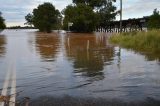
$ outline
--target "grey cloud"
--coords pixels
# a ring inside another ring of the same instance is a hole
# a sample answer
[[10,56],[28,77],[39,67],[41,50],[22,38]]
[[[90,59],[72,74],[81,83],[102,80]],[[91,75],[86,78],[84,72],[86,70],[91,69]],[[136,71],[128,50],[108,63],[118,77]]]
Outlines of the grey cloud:
[[160,9],[160,0],[137,0],[130,2],[128,1],[130,0],[126,0],[124,1],[123,12],[124,18],[132,18],[136,17],[134,18],[141,17],[151,15],[153,11],[155,8]]
[[[7,25],[7,26],[12,25],[9,23],[13,23],[17,25],[18,25],[20,23],[22,26],[24,22],[25,24],[25,20],[24,18],[26,14],[32,12],[32,10],[38,6],[38,5],[43,3],[45,2],[49,2],[54,3],[52,4],[56,6],[55,7],[61,11],[64,7],[65,8],[66,5],[70,4],[72,0],[1,0],[0,9],[0,10],[3,14],[4,19],[5,18]],[[16,23],[17,21],[17,24]]]
[[[3,15],[6,20],[7,25],[10,25],[10,23],[14,23],[15,25],[16,21],[18,25],[20,22],[22,26],[23,24],[21,23],[25,23],[25,21],[24,16],[28,13],[32,12],[33,8],[36,8],[38,5],[43,3],[44,2],[49,2],[54,3],[52,4],[56,6],[55,7],[61,11],[66,6],[72,2],[72,0],[1,0],[0,9],[0,10],[3,14]],[[123,17],[124,19],[137,17],[141,17],[152,14],[153,9],[158,8],[160,11],[160,0],[123,0]],[[117,3],[115,4],[119,9],[119,0],[117,0]]]

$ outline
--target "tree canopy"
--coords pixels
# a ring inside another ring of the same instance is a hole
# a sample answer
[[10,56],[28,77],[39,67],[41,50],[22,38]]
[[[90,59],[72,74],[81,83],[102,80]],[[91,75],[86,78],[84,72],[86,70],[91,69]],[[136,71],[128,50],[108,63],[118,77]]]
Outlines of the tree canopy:
[[31,26],[32,26],[33,22],[33,15],[30,13],[28,13],[25,17],[25,18],[27,22],[24,24],[27,24]]
[[[73,6],[72,4],[67,6],[62,12],[64,16],[63,23],[63,27],[66,31],[68,29],[69,23],[72,23],[72,25],[73,26],[69,27],[72,31],[79,32],[90,32],[94,31],[97,26],[101,25],[107,25],[109,22],[114,20],[116,15],[116,7],[112,4],[117,1],[115,0],[73,0]],[[41,31],[46,32],[50,32],[53,27],[60,27],[62,18],[61,15],[58,10],[56,10],[54,6],[50,3],[45,3],[41,5],[40,5],[36,8],[33,10],[32,14],[29,13],[25,18],[27,22],[26,24],[30,25],[34,24],[33,25]]]
[[113,3],[112,0],[110,0],[110,2],[105,3],[105,5],[100,8],[97,13],[99,14],[100,20],[100,24],[102,24],[106,26],[107,25],[111,22],[109,21],[113,21],[114,20],[116,15],[117,15],[116,8],[113,4],[114,1],[115,3],[115,0],[113,0]]
[[25,18],[28,24],[30,25],[32,24],[41,31],[44,32],[51,32],[52,28],[54,27],[60,22],[59,19],[61,16],[60,17],[60,12],[56,9],[55,8],[51,3],[45,3],[38,6],[38,7],[34,9],[32,13],[34,14],[32,15],[33,14],[28,14]]
[[6,28],[5,21],[2,16],[2,13],[0,11],[0,29],[5,29]]
[[97,14],[96,14],[93,12],[91,7],[87,6],[84,4],[78,4],[77,6],[73,6],[71,5],[67,6],[65,10],[64,11],[65,18],[64,19],[64,26],[66,30],[68,27],[68,22],[72,22],[73,24],[71,28],[72,31],[79,32],[92,32],[95,28],[96,24],[97,26],[98,19]]
[[66,30],[68,26],[66,25],[70,22],[74,23],[73,24],[73,26],[71,28],[72,31],[81,32],[90,32],[94,31],[96,26],[103,24],[107,25],[109,22],[114,20],[116,15],[116,7],[112,4],[117,1],[115,0],[73,0],[74,5],[70,5],[66,7],[63,11],[64,16],[64,27]]
[[116,2],[116,0],[72,0],[74,4],[75,3],[76,4],[83,3],[93,8],[101,8],[105,6],[109,3],[112,2]]
[[151,29],[160,29],[160,14],[158,10],[156,9],[154,9],[153,14],[150,16],[148,24],[148,28]]

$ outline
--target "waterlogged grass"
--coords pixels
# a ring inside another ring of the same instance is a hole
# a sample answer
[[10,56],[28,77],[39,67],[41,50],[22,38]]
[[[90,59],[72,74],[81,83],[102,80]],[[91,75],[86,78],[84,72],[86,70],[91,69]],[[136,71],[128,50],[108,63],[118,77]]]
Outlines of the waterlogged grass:
[[120,45],[122,47],[135,50],[141,52],[149,54],[156,55],[157,55],[159,59],[160,55],[160,30],[151,30],[153,31],[143,32],[130,32],[118,34],[114,34],[114,35],[109,38],[111,39],[109,39],[111,43]]

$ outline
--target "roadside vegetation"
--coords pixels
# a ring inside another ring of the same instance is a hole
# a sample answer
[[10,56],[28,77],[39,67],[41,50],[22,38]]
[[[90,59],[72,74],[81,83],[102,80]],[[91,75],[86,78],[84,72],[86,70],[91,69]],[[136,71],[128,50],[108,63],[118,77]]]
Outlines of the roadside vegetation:
[[[117,13],[116,11],[116,7],[114,6],[114,2],[116,2],[116,0],[72,0],[73,4],[70,5],[65,8],[62,12],[63,16],[64,14],[63,29],[68,30],[68,29],[75,32],[93,32],[98,25],[103,24],[109,23],[110,21],[114,20]],[[68,23],[73,23],[73,24],[69,29],[68,27]]]
[[144,32],[132,32],[126,33],[116,34],[111,37],[110,36],[110,41],[115,44],[117,44],[123,47],[128,48],[134,49],[147,52],[160,53],[160,30],[150,30],[152,31]]
[[[72,4],[68,5],[65,9],[63,9],[61,13],[56,9],[55,8],[51,3],[47,3],[47,2],[38,6],[38,7],[33,10],[33,12],[26,15],[25,18],[27,22],[24,24],[29,24],[27,25],[32,26],[33,25],[34,27],[39,29],[39,31],[44,32],[51,32],[52,29],[58,29],[63,28],[64,30],[68,30],[76,32],[93,32],[97,26],[98,26],[101,24],[106,24],[115,19],[115,17],[118,12],[116,12],[116,7],[114,6],[114,2],[116,2],[116,0],[72,0]],[[70,27],[69,25],[68,27],[69,23],[73,24]],[[63,19],[62,17],[63,15]],[[62,23],[63,21],[63,25]]]
[[[93,12],[91,7],[87,6],[84,4],[77,4],[76,6],[72,6],[72,5],[67,6],[63,13],[65,15],[64,22],[64,28],[65,30],[69,30],[77,32],[92,32],[95,28],[95,27],[98,23],[99,18],[98,18],[97,14],[96,14]],[[69,28],[67,27],[69,27],[68,24],[69,22],[74,24]]]
[[0,11],[0,29],[5,29],[6,28],[5,21],[2,16],[2,13]]
[[143,32],[130,32],[118,34],[114,34],[114,35],[110,37],[109,41],[113,44],[118,45],[121,47],[123,47],[130,50],[136,51],[136,52],[141,54],[144,55],[147,60],[156,60],[160,61],[160,30],[149,30],[151,31]]
[[160,57],[160,53],[159,55],[160,51],[160,15],[158,10],[157,12],[156,8],[153,12],[153,15],[151,15],[149,20],[148,23],[148,31],[136,32],[137,31],[131,32],[125,32],[117,34],[115,34],[109,38],[110,42],[114,44],[118,44],[120,46],[128,49],[132,49],[143,53],[148,54],[157,55],[159,59]]

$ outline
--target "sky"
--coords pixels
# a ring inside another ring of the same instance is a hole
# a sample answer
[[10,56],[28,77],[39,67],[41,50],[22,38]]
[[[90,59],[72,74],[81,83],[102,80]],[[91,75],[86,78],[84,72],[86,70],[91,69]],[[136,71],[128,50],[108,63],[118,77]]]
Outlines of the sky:
[[[24,18],[27,14],[33,12],[31,11],[39,5],[39,4],[43,4],[45,2],[51,2],[56,8],[57,9],[61,11],[62,10],[68,5],[72,3],[72,0],[0,0],[1,4],[0,5],[0,11],[2,12],[2,16],[4,17],[6,25],[9,26],[16,26],[21,25],[19,26],[24,26],[25,20],[25,18]],[[123,2],[123,19],[135,18],[139,18],[145,16],[151,15],[152,14],[154,9],[157,8],[159,11],[160,9],[160,0],[122,0]],[[120,0],[116,0],[118,1],[114,4],[117,8],[117,11],[119,8]],[[117,15],[116,20],[119,20],[119,16],[118,17]]]

